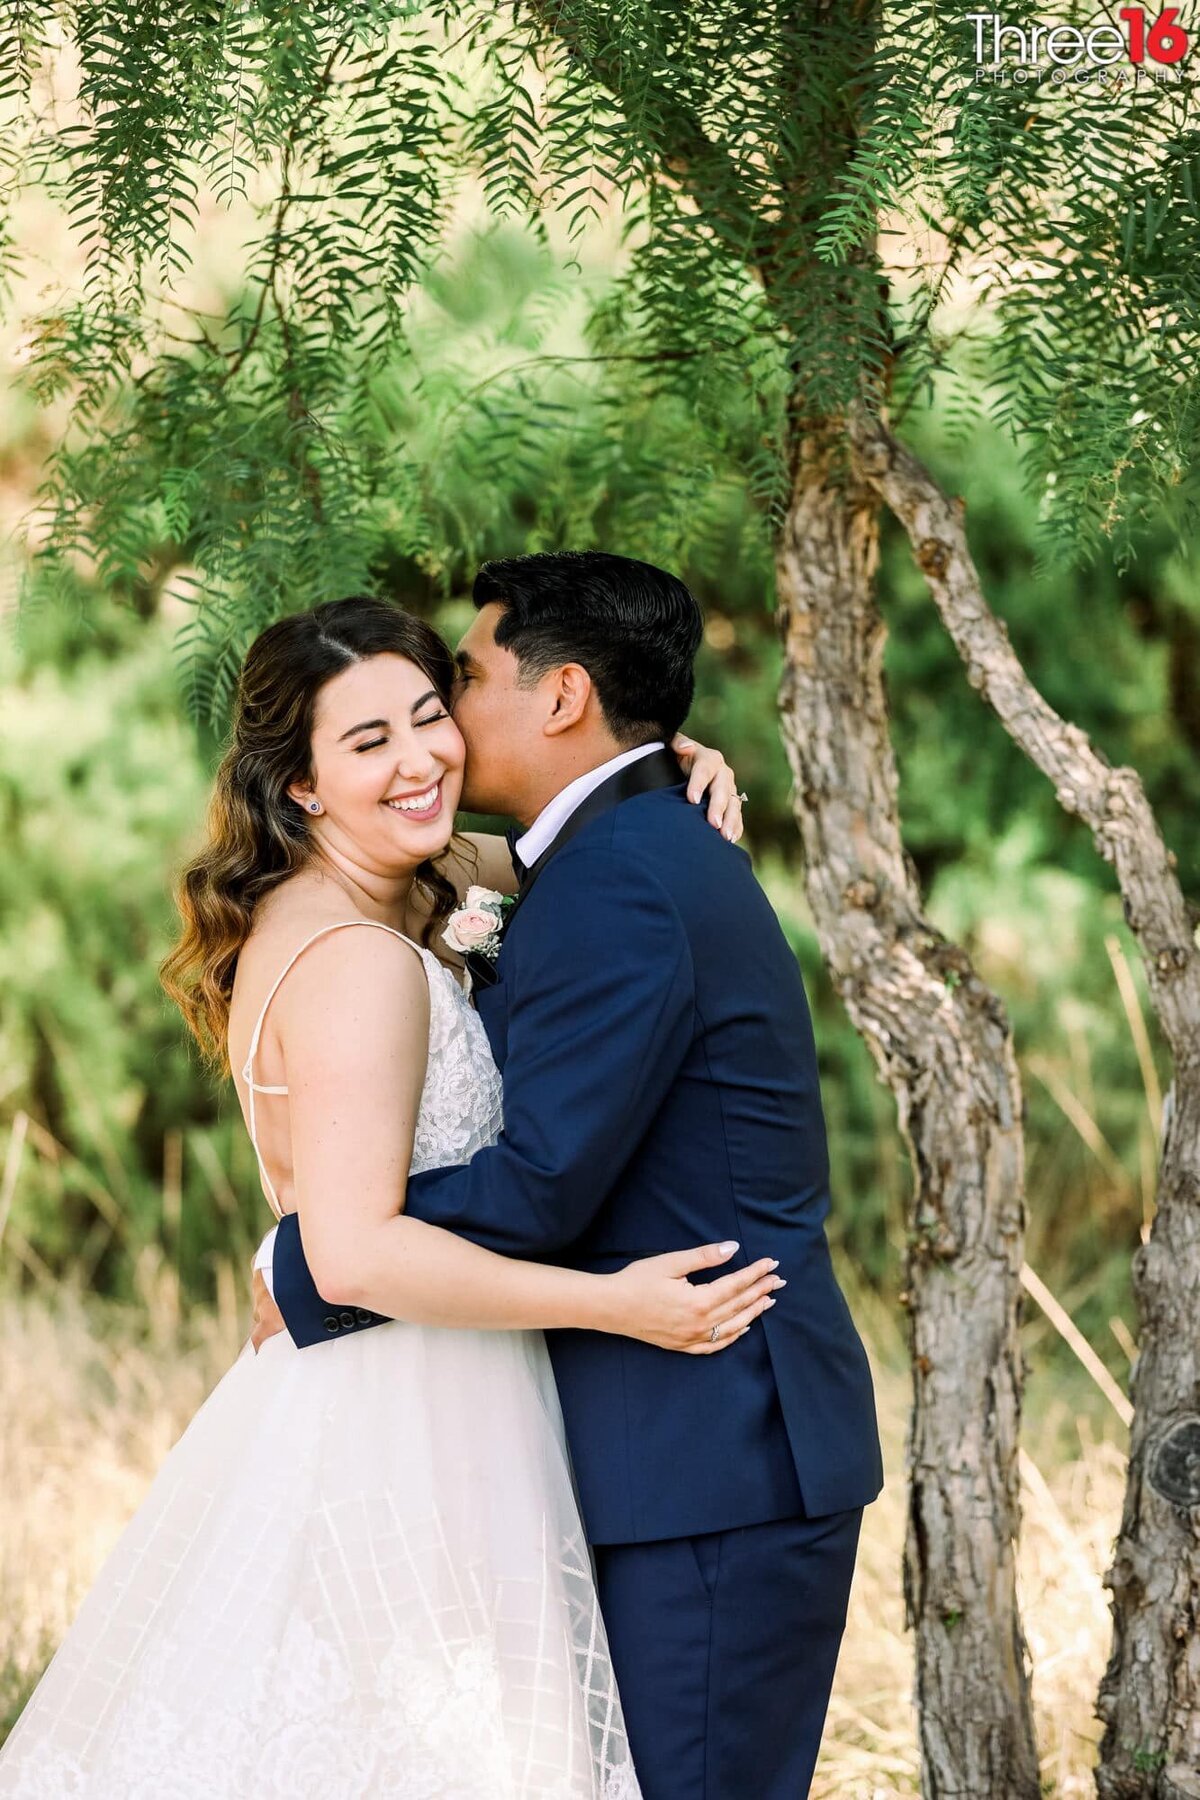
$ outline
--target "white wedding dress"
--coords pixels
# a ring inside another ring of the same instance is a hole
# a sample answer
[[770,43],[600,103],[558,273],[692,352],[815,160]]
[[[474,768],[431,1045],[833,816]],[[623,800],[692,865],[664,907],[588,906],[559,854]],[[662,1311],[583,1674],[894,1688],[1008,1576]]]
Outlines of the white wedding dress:
[[[247,1347],[171,1452],[0,1755],[1,1800],[514,1800],[638,1800],[568,1462],[556,1390],[541,1334],[437,1329],[393,1322],[300,1351],[282,1334],[256,1355]],[[500,1084],[482,1026],[450,972],[422,947],[431,996],[429,1063],[416,1132],[413,1170],[466,1161],[499,1132]]]

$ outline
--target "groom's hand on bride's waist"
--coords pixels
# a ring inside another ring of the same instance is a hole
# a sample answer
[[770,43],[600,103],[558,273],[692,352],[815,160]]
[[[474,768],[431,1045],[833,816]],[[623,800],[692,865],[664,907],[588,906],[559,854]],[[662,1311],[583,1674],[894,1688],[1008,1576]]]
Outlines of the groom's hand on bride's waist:
[[252,1274],[252,1295],[254,1303],[251,1336],[251,1342],[256,1353],[261,1349],[262,1345],[272,1337],[285,1329],[284,1319],[277,1307],[260,1270],[255,1268]]

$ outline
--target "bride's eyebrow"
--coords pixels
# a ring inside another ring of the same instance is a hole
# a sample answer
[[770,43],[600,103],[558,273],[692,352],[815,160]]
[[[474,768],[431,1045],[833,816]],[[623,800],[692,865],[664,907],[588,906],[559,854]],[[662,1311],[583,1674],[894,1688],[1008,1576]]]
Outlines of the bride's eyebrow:
[[[390,721],[385,718],[378,718],[357,724],[341,734],[337,741],[342,742],[351,737],[364,731],[390,728]],[[431,700],[439,701],[440,697],[435,689],[431,688],[416,700],[410,709],[410,716],[414,716]]]

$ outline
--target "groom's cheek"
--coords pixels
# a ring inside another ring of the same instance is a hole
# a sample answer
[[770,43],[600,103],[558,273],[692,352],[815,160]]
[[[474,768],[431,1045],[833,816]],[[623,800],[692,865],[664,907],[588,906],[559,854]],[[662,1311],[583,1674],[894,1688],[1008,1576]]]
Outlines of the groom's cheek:
[[464,810],[485,812],[495,810],[490,803],[490,796],[498,775],[495,747],[489,755],[486,734],[478,729],[477,709],[466,703],[455,716],[455,722],[463,739],[465,750],[461,801]]
[[453,700],[451,710],[454,723],[463,741],[468,765],[476,750],[476,735],[473,728],[475,708],[472,704],[467,691],[464,687]]

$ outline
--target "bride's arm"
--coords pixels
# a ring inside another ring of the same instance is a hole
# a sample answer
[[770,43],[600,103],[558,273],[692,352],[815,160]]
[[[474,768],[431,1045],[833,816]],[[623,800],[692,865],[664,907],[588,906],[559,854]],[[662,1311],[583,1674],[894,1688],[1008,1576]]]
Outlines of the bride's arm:
[[[734,843],[743,835],[742,804],[734,771],[719,752],[687,737],[677,734],[671,746],[688,778],[688,799],[696,804],[706,797],[708,821]],[[462,896],[470,885],[480,885],[504,893],[515,893],[517,885],[505,839],[496,833],[470,831],[458,834],[441,860],[441,867]]]
[[[645,1259],[614,1275],[596,1275],[496,1255],[447,1230],[397,1215],[402,1209],[425,1070],[430,1001],[424,966],[411,948],[376,931],[334,933],[299,963],[276,1000],[276,1020],[287,1076],[294,1184],[306,1260],[319,1293],[333,1306],[359,1306],[384,1292],[392,1315],[415,1323],[488,1329],[581,1327],[635,1337],[669,1348],[705,1353],[733,1341],[764,1308],[778,1279],[765,1261],[697,1287],[686,1275],[725,1262],[733,1250],[714,1245],[670,1256]],[[710,1335],[714,1323],[722,1328],[715,1345]]]
[[456,833],[449,847],[439,860],[439,867],[454,885],[461,899],[469,886],[478,885],[506,894],[517,892],[517,881],[506,842],[503,835],[472,831]]

